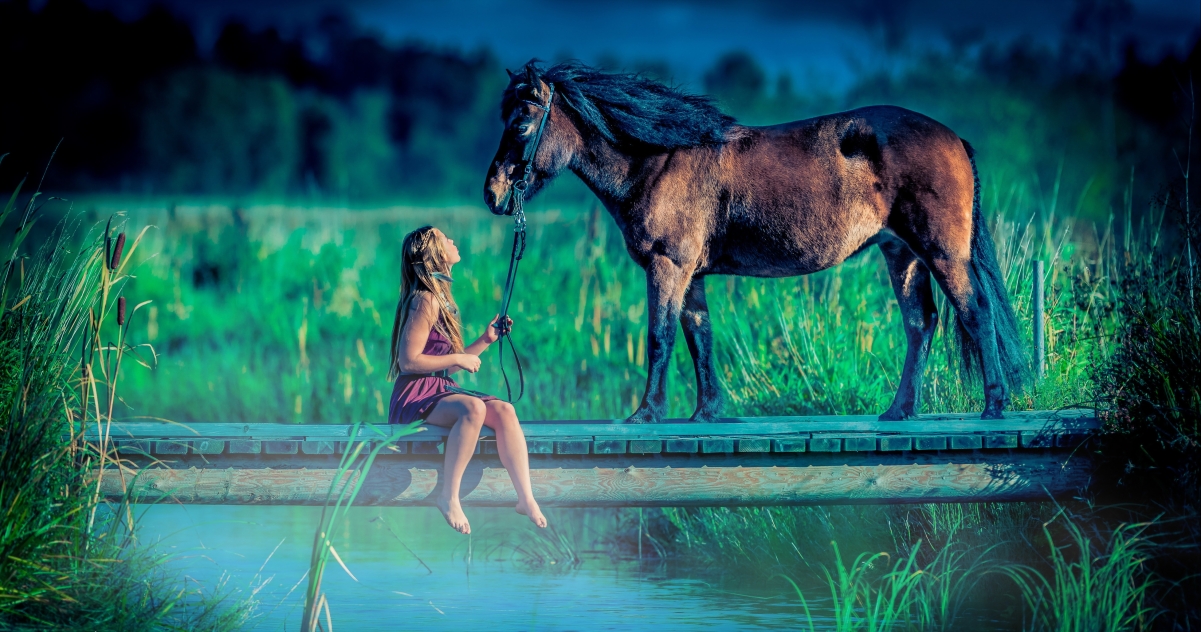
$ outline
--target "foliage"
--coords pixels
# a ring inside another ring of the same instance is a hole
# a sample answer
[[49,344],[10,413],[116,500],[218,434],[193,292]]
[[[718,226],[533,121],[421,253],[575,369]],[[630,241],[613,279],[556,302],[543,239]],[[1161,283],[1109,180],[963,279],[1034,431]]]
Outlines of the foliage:
[[[497,109],[507,76],[491,52],[447,50],[418,42],[391,43],[336,15],[298,28],[294,37],[232,21],[221,28],[210,54],[199,49],[188,23],[159,6],[129,23],[77,0],[39,2],[0,1],[0,74],[27,88],[20,99],[0,100],[0,149],[28,157],[30,171],[50,138],[69,139],[58,162],[62,180],[79,190],[177,195],[219,195],[276,200],[286,197],[324,204],[365,205],[403,196],[406,200],[474,202],[501,132]],[[1090,219],[1104,219],[1104,206],[1121,198],[1129,165],[1135,165],[1147,191],[1159,186],[1174,165],[1164,161],[1162,147],[1179,138],[1173,92],[1201,64],[1201,46],[1182,59],[1143,60],[1130,51],[1118,66],[1081,63],[1080,34],[1073,33],[1058,52],[1020,41],[1003,46],[958,42],[949,53],[902,57],[890,71],[858,77],[845,94],[831,94],[818,85],[795,91],[791,76],[770,77],[749,54],[732,50],[684,88],[711,95],[745,124],[774,124],[868,104],[889,103],[910,107],[940,120],[977,146],[983,168],[1009,180],[1034,176],[1046,186],[1061,172],[1067,190],[1088,190]],[[660,62],[634,62],[608,57],[595,62],[608,70],[641,69],[670,83],[677,74]],[[576,202],[585,195],[578,186],[555,192]],[[54,42],[56,55],[45,55],[45,42]]]
[[[1070,541],[1066,546],[1058,545],[1049,527],[1050,521],[1042,527],[1050,553],[1050,576],[1028,566],[1012,565],[1002,570],[1020,586],[1032,629],[1060,632],[1113,632],[1132,629],[1147,629],[1157,614],[1145,603],[1154,583],[1148,576],[1146,565],[1155,546],[1145,535],[1149,524],[1123,524],[1114,529],[1104,547],[1098,547],[1075,520],[1062,519]],[[1060,519],[1061,513],[1051,520]]]
[[[1165,502],[1195,507],[1201,499],[1201,377],[1201,318],[1197,317],[1201,299],[1201,268],[1196,260],[1199,240],[1195,211],[1189,212],[1182,189],[1166,201],[1153,233],[1127,243],[1123,254],[1126,262],[1114,302],[1117,323],[1112,346],[1098,364],[1092,375],[1099,399],[1104,403],[1107,436],[1102,452],[1111,455],[1111,475],[1130,489],[1137,488],[1142,495],[1150,485]],[[1177,228],[1159,231],[1162,221]]]
[[[79,253],[69,252],[71,224],[60,224],[54,236],[27,255],[18,247],[41,209],[37,192],[22,206],[16,206],[17,191],[0,213],[0,223],[18,209],[16,238],[2,245],[4,260],[0,270],[0,586],[0,627],[19,629],[149,630],[154,629],[223,630],[239,627],[248,616],[247,604],[226,604],[221,594],[206,595],[178,586],[163,566],[167,558],[135,545],[132,510],[124,503],[111,506],[98,496],[100,480],[89,473],[114,457],[109,443],[85,441],[82,429],[95,426],[103,438],[116,394],[114,374],[127,347],[117,325],[108,324],[103,330],[118,334],[119,343],[100,343],[101,325],[125,309],[112,285],[119,281],[118,255],[106,249],[104,240],[89,240]],[[134,254],[136,242],[125,253]]]

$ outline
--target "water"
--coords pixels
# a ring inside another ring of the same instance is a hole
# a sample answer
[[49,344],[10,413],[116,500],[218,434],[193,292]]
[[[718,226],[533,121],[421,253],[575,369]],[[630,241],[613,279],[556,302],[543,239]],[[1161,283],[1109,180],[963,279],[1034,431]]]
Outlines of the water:
[[[584,562],[572,570],[533,555],[544,544],[526,518],[506,509],[467,508],[474,534],[464,537],[450,530],[434,508],[361,508],[352,509],[346,521],[333,528],[335,549],[356,581],[332,558],[326,570],[323,587],[329,598],[334,630],[638,630],[795,630],[808,624],[788,582],[723,576],[720,569],[688,571],[685,576],[668,576],[661,566],[610,557],[593,545],[612,529],[617,513],[612,510],[551,510],[547,515],[582,556]],[[299,630],[314,529],[321,509],[306,507],[204,506],[157,506],[148,509],[139,524],[141,538],[173,556],[172,568],[210,590],[222,583],[246,596],[257,588],[257,616],[248,630]]]

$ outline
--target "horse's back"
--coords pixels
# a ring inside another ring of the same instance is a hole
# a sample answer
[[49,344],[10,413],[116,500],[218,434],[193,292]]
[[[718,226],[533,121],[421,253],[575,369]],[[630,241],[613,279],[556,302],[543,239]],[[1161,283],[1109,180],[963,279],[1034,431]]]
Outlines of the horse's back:
[[[721,151],[727,206],[721,211],[726,235],[715,248],[714,270],[729,273],[776,275],[802,274],[834,265],[871,243],[876,235],[898,221],[895,212],[910,213],[905,200],[931,192],[936,196],[967,200],[964,210],[969,215],[973,180],[969,158],[960,138],[946,126],[917,112],[894,106],[871,106],[772,126],[739,128]],[[925,221],[909,216],[904,222]]]

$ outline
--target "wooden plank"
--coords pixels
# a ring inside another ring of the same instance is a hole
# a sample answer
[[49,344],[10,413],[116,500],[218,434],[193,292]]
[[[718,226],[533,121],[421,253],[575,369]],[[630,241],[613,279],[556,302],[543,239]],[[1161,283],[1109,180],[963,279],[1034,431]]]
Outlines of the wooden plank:
[[772,451],[779,453],[802,453],[806,451],[807,439],[772,439]]
[[[880,422],[873,416],[813,416],[730,418],[711,424],[683,423],[678,420],[652,425],[631,425],[615,423],[564,422],[524,423],[523,428],[528,438],[583,437],[593,435],[604,435],[618,438],[647,440],[667,436],[679,438],[730,435],[738,436],[794,434],[808,432],[900,433],[929,434],[933,431],[943,434],[983,432],[1051,432],[1060,434],[1098,429],[1099,425],[1092,410],[1073,409],[1061,411],[1037,411],[1007,412],[1005,419],[984,421],[976,414],[932,414],[901,422]],[[221,437],[230,438],[335,440],[349,438],[350,425],[239,424],[233,423],[195,423],[187,425],[158,422],[126,422],[112,425],[112,438],[151,438]],[[417,435],[411,435],[403,440],[437,440],[448,433],[448,429],[422,425]],[[394,427],[378,424],[377,429],[386,436]],[[365,428],[360,435],[363,439],[376,435]],[[89,427],[86,431],[88,436],[94,436],[95,430]],[[492,436],[492,430],[485,428],[482,435]]]
[[587,441],[574,440],[570,441],[554,441],[556,454],[570,454],[574,455],[589,454],[590,450],[591,442]]
[[839,437],[830,437],[819,435],[813,435],[809,441],[809,452],[840,452],[842,448],[842,439]]
[[599,438],[593,442],[593,453],[598,455],[603,454],[625,454],[627,447],[627,441],[623,440],[619,440],[601,439]]
[[914,437],[914,449],[919,450],[945,450],[947,446],[947,436],[935,435],[937,436],[918,436]]
[[[919,462],[898,455],[894,461],[869,465],[843,465],[834,460],[820,465],[757,467],[687,467],[693,456],[672,457],[672,467],[636,467],[610,462],[588,467],[563,467],[562,462],[533,460],[531,475],[535,495],[543,506],[669,506],[729,504],[825,504],[879,502],[962,502],[1046,500],[1048,496],[1069,497],[1085,487],[1092,476],[1088,460],[1058,457],[1039,451],[1016,461],[1007,453],[992,453],[996,457],[956,462]],[[336,473],[336,457],[328,457],[325,466],[288,469],[229,467],[145,468],[135,481],[132,472],[109,471],[102,479],[102,492],[109,498],[120,498],[123,474],[141,502],[169,500],[186,503],[304,505],[322,504]],[[432,504],[439,479],[440,460],[417,462],[382,457],[373,467],[358,498],[357,504],[399,506]],[[511,481],[495,459],[473,459],[463,480],[463,505],[511,506],[516,500]],[[991,453],[961,453],[947,453],[978,457]]]
[[737,442],[737,451],[741,453],[765,453],[770,452],[770,439],[739,439]]
[[528,454],[553,454],[554,441],[527,441]]
[[879,449],[882,451],[905,451],[913,449],[913,438],[908,436],[885,436],[879,438]]
[[984,449],[1013,449],[1018,448],[1018,435],[1014,434],[1008,434],[997,433],[984,435]]
[[296,454],[301,441],[283,440],[263,441],[264,452],[268,454]]
[[412,454],[422,454],[426,455],[437,454],[442,454],[442,448],[443,444],[432,442],[419,442],[410,444],[409,448]]
[[311,440],[301,441],[301,451],[306,454],[334,454],[335,448],[337,442],[333,441]]
[[188,441],[174,441],[168,440],[166,441],[156,441],[154,448],[155,454],[166,455],[186,454],[188,450]]
[[728,453],[734,452],[734,440],[730,439],[719,439],[707,438],[701,440],[701,448],[702,452],[707,454]]
[[1020,433],[1020,444],[1022,448],[1047,448],[1054,447],[1056,442],[1055,435],[1050,433],[1035,431],[1024,431]]
[[628,451],[632,454],[646,454],[661,453],[663,442],[659,440],[630,440],[628,446]]
[[949,449],[956,450],[972,450],[981,449],[983,446],[981,435],[950,435]]
[[262,441],[256,440],[230,440],[228,443],[228,452],[231,454],[259,454],[262,450]]
[[152,450],[152,442],[144,440],[121,440],[114,442],[118,453],[125,455],[150,455]]
[[226,441],[213,439],[200,439],[191,441],[191,450],[193,454],[214,455],[221,454],[224,450]]
[[[199,422],[188,424],[161,422],[123,422],[112,424],[111,431],[112,438],[172,438],[209,437],[275,439],[348,440],[353,426],[345,424],[305,424],[249,423],[245,424],[212,422]],[[395,426],[387,424],[375,424],[376,433],[371,430],[371,424],[365,424],[360,430],[358,438],[364,440],[387,437],[397,430]],[[443,437],[450,431],[440,426],[420,426],[416,434],[404,438],[409,440],[427,434]],[[97,430],[90,427],[84,431],[88,437],[96,437]],[[481,434],[489,436],[494,434],[490,429],[484,428]]]
[[686,453],[690,454],[698,452],[699,447],[699,441],[695,439],[670,439],[664,441],[664,451],[668,453]]
[[843,450],[847,452],[870,452],[877,450],[877,438],[873,435],[863,435],[853,436],[849,435],[843,437]]

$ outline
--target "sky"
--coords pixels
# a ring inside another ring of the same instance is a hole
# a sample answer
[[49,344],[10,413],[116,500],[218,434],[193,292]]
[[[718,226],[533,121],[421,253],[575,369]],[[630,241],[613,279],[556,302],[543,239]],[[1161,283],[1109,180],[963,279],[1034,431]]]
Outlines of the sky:
[[[491,49],[503,63],[515,67],[534,57],[548,61],[571,57],[593,64],[604,58],[632,66],[641,61],[666,61],[678,83],[696,82],[721,54],[736,50],[748,52],[774,77],[787,73],[798,87],[834,90],[851,82],[860,71],[885,68],[903,52],[949,48],[949,40],[1005,43],[1022,37],[1055,48],[1064,37],[1078,0],[846,0],[823,2],[772,0],[608,0],[604,3],[564,0],[234,0],[165,0],[167,5],[193,22],[201,47],[210,46],[223,24],[232,17],[257,27],[272,25],[289,34],[338,7],[361,25],[392,41],[414,39],[461,50]],[[1196,0],[1133,0],[1114,26],[1114,41],[1134,37],[1144,57],[1155,58],[1172,49],[1182,54],[1201,33],[1201,3]],[[125,17],[137,17],[153,0],[87,0],[90,5],[110,8]],[[1088,0],[1097,5],[1113,5],[1121,0]]]

